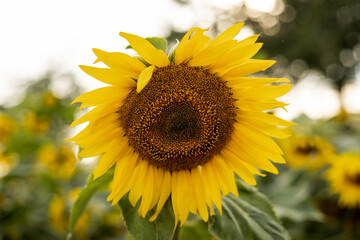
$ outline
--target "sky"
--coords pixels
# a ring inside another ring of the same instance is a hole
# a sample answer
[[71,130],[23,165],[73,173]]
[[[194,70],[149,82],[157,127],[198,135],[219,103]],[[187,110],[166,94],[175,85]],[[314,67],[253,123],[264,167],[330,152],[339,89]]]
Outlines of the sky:
[[77,65],[91,65],[95,59],[91,49],[98,48],[108,51],[122,51],[127,44],[118,34],[120,31],[132,33],[145,37],[153,36],[166,37],[171,26],[179,31],[185,31],[196,25],[205,28],[209,27],[215,20],[211,9],[221,1],[221,7],[226,8],[243,0],[229,0],[215,1],[195,0],[193,4],[187,5],[182,5],[170,0],[155,0],[151,1],[143,0],[122,1],[108,0],[101,1],[87,0],[63,0],[59,1],[49,0],[14,0],[12,1],[0,1],[0,82],[1,86],[0,95],[0,104],[6,102],[8,98],[15,91],[19,91],[19,86],[23,82],[43,76],[44,72],[50,69],[60,72],[68,71],[74,73],[82,86],[87,90],[101,86],[96,80],[90,78],[80,71]]
[[[248,7],[264,12],[272,10],[275,0],[193,0],[190,5],[182,5],[170,0],[134,0],[130,1],[108,0],[101,1],[89,0],[31,0],[0,1],[0,104],[13,104],[17,102],[16,96],[21,96],[21,86],[25,83],[43,76],[46,71],[51,70],[62,73],[69,72],[73,73],[86,92],[104,85],[79,70],[78,65],[92,65],[95,59],[91,48],[97,48],[107,51],[119,51],[126,52],[124,48],[128,43],[118,35],[120,31],[127,32],[145,37],[155,36],[166,37],[171,26],[179,31],[185,31],[196,25],[202,28],[208,28],[215,20],[213,9],[218,8],[231,9],[232,5],[245,1]],[[321,88],[325,91],[322,95],[331,100],[318,99],[314,101],[326,104],[330,101],[334,102],[331,112],[337,111],[338,101],[332,90],[325,86]],[[313,95],[305,91],[291,95],[285,100],[292,101],[298,99],[310,100],[318,94]],[[292,118],[305,109],[298,103],[289,108],[288,118]],[[305,110],[317,118],[327,115],[319,114],[319,109],[325,110],[321,103],[318,109]],[[54,86],[59,93],[66,91],[66,86],[61,82]],[[249,29],[245,28],[240,38],[254,33]]]

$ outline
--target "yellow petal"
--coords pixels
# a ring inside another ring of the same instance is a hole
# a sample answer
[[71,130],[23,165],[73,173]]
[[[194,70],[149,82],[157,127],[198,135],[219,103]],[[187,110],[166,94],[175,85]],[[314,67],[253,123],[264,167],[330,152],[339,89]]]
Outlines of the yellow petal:
[[256,185],[256,181],[253,175],[245,165],[234,156],[231,152],[227,151],[222,151],[221,154],[222,157],[237,174],[240,178],[242,178],[247,184],[252,185]]
[[118,114],[114,113],[104,117],[100,118],[96,121],[92,122],[84,129],[74,137],[71,140],[80,145],[86,145],[91,143],[95,140],[97,143],[99,139],[99,138],[103,140],[107,137],[107,135],[114,131],[123,131],[121,130],[123,129],[118,127]]
[[239,114],[238,113],[237,120],[240,122],[244,125],[246,125],[251,128],[253,128],[263,133],[272,137],[279,138],[286,138],[290,136],[292,134],[287,133],[281,129],[280,129],[272,124],[263,120],[264,119],[259,119],[253,118],[244,114],[243,115]]
[[108,105],[105,104],[99,105],[88,112],[73,122],[70,126],[71,127],[73,127],[79,124],[84,123],[88,121],[94,121],[98,119],[106,116],[115,112],[119,109],[120,109],[121,104],[116,101],[116,102],[113,103]]
[[233,39],[240,31],[244,25],[244,22],[240,22],[240,23],[235,24],[227,29],[214,39],[211,43],[212,44],[220,44]]
[[238,42],[239,45],[247,45],[252,44],[256,42],[259,36],[259,34],[258,34],[251,36],[244,39]]
[[[97,144],[100,145],[107,143],[111,140],[112,140],[116,137],[121,136],[124,134],[122,129],[118,127],[115,123],[109,123],[107,127],[102,128],[98,128],[101,130],[97,131],[93,130],[96,129],[96,124],[92,124],[87,127],[81,132],[70,140],[75,142],[76,145],[81,145],[85,149],[89,146],[94,146],[95,144],[95,149]],[[103,141],[99,141],[100,138]]]
[[[204,186],[205,198],[206,204],[207,204],[210,210],[210,215],[213,215],[214,213],[212,197],[211,188],[210,190],[210,185],[208,184],[207,175],[203,173],[203,168],[198,166],[196,169],[199,173],[200,178],[201,178],[203,188]],[[195,171],[195,168],[191,170],[194,171]]]
[[248,169],[251,174],[254,175],[262,176],[263,177],[267,175],[265,174],[264,174],[261,172],[256,168],[250,164],[246,162],[243,162],[244,166]]
[[289,91],[292,87],[292,85],[287,84],[285,85],[274,85],[260,86],[255,88],[249,89],[241,89],[237,90],[233,89],[232,91],[234,94],[234,98],[237,99],[243,97],[247,97],[245,96],[251,97],[265,99],[272,99],[277,98],[283,95]]
[[[274,162],[279,163],[285,163],[285,161],[281,155],[282,154],[271,152],[269,152],[268,149],[264,148],[259,148],[259,146],[254,144],[250,141],[241,137],[240,134],[234,134],[233,138],[238,143],[236,144],[242,146],[242,149],[246,149],[248,153],[249,152],[254,152],[253,156],[258,158],[259,157],[262,159],[269,159]],[[252,158],[247,154],[247,158],[250,159],[250,163]]]
[[188,182],[188,193],[187,197],[189,202],[189,208],[190,212],[196,215],[198,215],[198,210],[197,212],[198,206],[196,202],[196,199],[194,191],[192,186],[193,184],[191,176],[191,171],[185,171],[186,175],[185,175],[187,179],[186,182]]
[[221,172],[222,169],[215,168],[216,164],[214,163],[216,162],[215,157],[211,160],[211,164],[208,163],[211,168],[212,173],[214,174],[213,177],[216,180],[223,195],[227,195],[230,192],[229,187],[225,179],[228,177],[223,173],[225,172]]
[[212,200],[217,208],[218,208],[221,216],[222,213],[222,203],[220,189],[218,184],[216,180],[218,179],[214,178],[215,173],[212,168],[211,166],[212,165],[207,163],[202,166],[202,173],[207,182],[208,185],[209,183],[209,188]]
[[120,32],[120,36],[121,36],[127,40],[131,46],[143,59],[149,63],[158,67],[164,67],[169,65],[170,63],[166,54],[161,50],[155,48],[150,42],[145,39],[135,35],[122,32]]
[[177,206],[179,211],[180,221],[180,226],[182,226],[185,222],[189,214],[189,210],[190,206],[189,202],[188,193],[189,190],[188,185],[190,184],[186,175],[189,172],[186,170],[181,170],[183,171],[178,171],[176,185],[174,186],[175,192],[176,190],[178,194],[176,195],[177,199]]
[[135,81],[133,80],[128,76],[116,71],[106,68],[99,68],[81,65],[79,67],[86,73],[91,76],[98,80],[107,84],[121,86],[128,87],[132,87],[135,85]]
[[273,139],[266,135],[253,129],[251,129],[241,124],[235,122],[234,126],[237,132],[241,133],[240,139],[241,138],[245,140],[243,141],[249,141],[258,146],[261,148],[265,149],[270,152],[275,154],[282,155],[283,153],[280,147],[275,143]]
[[296,123],[290,122],[277,117],[271,114],[265,113],[266,112],[261,112],[246,110],[242,110],[239,117],[243,116],[243,115],[256,120],[258,121],[262,121],[272,125],[291,126],[296,125]]
[[236,79],[240,77],[244,76],[261,71],[263,71],[270,67],[277,62],[273,60],[263,60],[251,59],[245,62],[245,63],[233,68],[228,71],[224,73],[219,73],[219,75],[223,77],[221,78],[226,81],[232,79]]
[[205,197],[205,193],[203,183],[201,179],[200,174],[197,168],[193,169],[192,169],[190,176],[191,180],[190,188],[191,186],[192,188],[195,199],[201,218],[206,222],[208,221],[209,215],[207,208]]
[[[161,194],[157,205],[156,210],[152,217],[151,216],[150,221],[154,221],[157,217],[161,211],[165,203],[169,197],[171,192],[171,185],[172,179],[170,172],[159,168],[158,170],[163,172],[163,179],[161,179],[160,177],[159,182],[160,180],[162,185],[160,190],[161,192]],[[175,218],[176,223],[178,219],[179,218]]]
[[[111,131],[107,133],[106,132],[104,133],[91,135],[87,138],[78,140],[76,140],[74,144],[83,146],[83,150],[79,153],[79,156],[84,158],[89,157],[93,157],[98,155],[104,152],[106,152],[109,147],[109,142],[113,141],[111,140],[122,138],[124,134],[123,130],[119,128],[116,129]],[[98,139],[103,139],[99,143]]]
[[285,108],[283,107],[288,105],[288,104],[281,102],[275,99],[271,100],[269,99],[265,101],[259,101],[259,99],[256,99],[254,102],[254,98],[240,98],[242,99],[237,99],[239,100],[235,102],[235,107],[236,107],[242,110],[256,110],[263,111],[273,109],[280,107]]
[[133,188],[134,184],[138,179],[137,176],[138,176],[139,168],[136,167],[138,162],[140,162],[139,155],[130,148],[124,155],[119,157],[118,161],[116,162],[116,166],[114,175],[114,179],[111,193],[108,198],[107,201],[113,200],[112,205],[116,204],[129,190]]
[[227,52],[231,49],[236,46],[237,41],[229,41],[224,43],[216,45],[210,45],[193,57],[189,62],[189,66],[205,66],[210,65],[215,63]]
[[132,205],[135,206],[137,202],[140,198],[142,194],[142,189],[147,180],[146,177],[147,170],[148,166],[148,162],[144,160],[140,161],[137,167],[139,169],[138,172],[137,179],[135,182],[135,183],[131,189],[129,196],[129,200]]
[[101,157],[96,169],[95,169],[93,173],[94,175],[94,180],[102,175],[112,167],[114,163],[118,160],[118,156],[121,155],[125,154],[125,153],[128,148],[128,142],[124,139],[114,139],[109,145],[109,150]]
[[[189,60],[196,54],[202,50],[206,45],[209,42],[210,38],[204,35],[203,32],[207,31],[209,29],[192,28],[192,29],[188,31],[181,41],[175,53],[175,62],[176,64],[180,64]],[[190,39],[190,36],[193,32],[194,33],[191,37]]]
[[[226,187],[228,187],[229,191],[230,192],[236,196],[238,196],[238,190],[235,181],[234,174],[232,170],[226,162],[220,155],[217,155],[213,158],[212,163],[213,165],[216,170],[219,179],[221,179],[221,180]],[[225,193],[222,194],[226,195]]]
[[89,92],[83,94],[77,97],[72,103],[79,102],[84,102],[83,107],[89,107],[98,105],[115,101],[121,101],[127,96],[131,89],[125,89],[122,87],[112,86],[108,86],[110,87],[105,87],[93,90]]
[[261,86],[273,83],[288,83],[292,82],[288,79],[284,78],[263,78],[245,77],[241,77],[237,78],[231,79],[225,83],[230,87],[234,89],[246,88],[250,87]]
[[[171,197],[174,214],[175,221],[174,232],[175,230],[179,220],[179,206],[178,202],[179,194],[177,183],[178,173],[178,171],[173,171],[171,175],[171,192],[172,190]],[[181,202],[180,203],[181,205]]]
[[139,78],[137,82],[137,91],[138,93],[147,85],[151,78],[154,70],[155,65],[151,65],[145,69],[140,73]]
[[152,165],[148,164],[146,169],[147,173],[145,176],[146,176],[146,180],[143,186],[142,193],[141,203],[138,211],[139,215],[145,218],[146,214],[149,210],[154,194],[155,182],[156,175],[154,167]]
[[132,57],[126,54],[118,52],[108,52],[98,49],[93,48],[93,51],[100,61],[101,61],[108,66],[113,69],[115,69],[123,75],[137,79],[138,76],[141,71],[146,67],[140,60],[135,57]]
[[255,55],[260,49],[262,45],[262,43],[258,43],[254,44],[248,45],[243,45],[237,46],[233,49],[223,55],[215,64],[211,66],[211,71],[214,72],[224,72],[233,67],[236,66],[240,65]]
[[263,152],[252,151],[250,155],[249,153],[249,149],[244,149],[240,142],[238,145],[236,141],[231,141],[227,147],[223,151],[228,151],[232,152],[227,155],[232,155],[240,161],[245,162],[257,168],[276,174],[278,174],[278,171],[276,167],[268,160],[268,156],[267,155],[262,153]]

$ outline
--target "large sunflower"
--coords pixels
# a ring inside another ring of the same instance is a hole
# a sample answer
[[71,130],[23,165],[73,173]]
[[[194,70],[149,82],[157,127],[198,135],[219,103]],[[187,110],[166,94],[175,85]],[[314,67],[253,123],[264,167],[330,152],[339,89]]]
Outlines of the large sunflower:
[[339,204],[343,206],[352,207],[360,207],[360,154],[345,153],[334,158],[333,162],[331,166],[327,171],[326,176],[331,186],[331,191],[335,194],[339,194]]
[[84,158],[102,155],[94,173],[95,179],[102,175],[115,164],[115,170],[111,193],[108,199],[115,204],[128,192],[131,204],[135,206],[137,202],[141,201],[138,213],[143,217],[156,206],[156,210],[149,221],[155,220],[170,195],[176,222],[179,218],[182,226],[190,212],[201,216],[205,222],[213,211],[213,203],[222,213],[221,194],[225,195],[229,193],[238,194],[234,178],[234,172],[248,184],[256,185],[254,174],[262,175],[258,169],[262,169],[272,173],[279,173],[269,159],[277,163],[284,163],[281,150],[271,137],[283,138],[288,136],[276,125],[289,126],[293,124],[263,111],[287,105],[276,100],[290,89],[292,85],[269,85],[274,82],[281,83],[290,81],[283,78],[245,78],[244,76],[269,68],[276,61],[251,59],[263,45],[256,42],[258,35],[252,36],[240,41],[233,40],[244,24],[238,23],[225,31],[213,40],[203,34],[206,30],[198,28],[191,29],[183,38],[176,49],[175,54],[168,57],[164,51],[157,49],[146,39],[130,34],[121,32],[120,36],[124,37],[141,58],[129,56],[119,52],[107,52],[97,49],[93,49],[97,58],[110,68],[101,68],[80,66],[83,71],[101,81],[111,85],[81,95],[73,102],[82,102],[81,107],[96,107],[74,122],[72,126],[89,121],[88,126],[71,140],[83,148],[79,155]]

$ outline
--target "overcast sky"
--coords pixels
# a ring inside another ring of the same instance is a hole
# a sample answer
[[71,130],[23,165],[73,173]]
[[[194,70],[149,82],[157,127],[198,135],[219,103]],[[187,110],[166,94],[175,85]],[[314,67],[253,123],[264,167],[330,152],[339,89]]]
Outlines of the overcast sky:
[[[171,0],[133,0],[129,1],[113,0],[96,1],[92,0],[16,0],[6,1],[0,1],[0,104],[8,102],[11,96],[20,91],[19,86],[25,81],[40,78],[48,69],[74,73],[81,86],[86,90],[94,89],[102,85],[99,82],[79,70],[78,65],[91,65],[95,59],[91,49],[98,48],[108,51],[122,51],[128,43],[117,34],[121,31],[132,33],[145,37],[154,36],[165,37],[171,27],[183,32],[196,25],[207,29],[215,20],[212,10],[214,7],[228,9],[244,0],[193,0],[191,5],[180,5]],[[273,7],[274,0],[247,0],[248,7],[262,11],[270,11]],[[245,35],[252,31],[243,31]]]

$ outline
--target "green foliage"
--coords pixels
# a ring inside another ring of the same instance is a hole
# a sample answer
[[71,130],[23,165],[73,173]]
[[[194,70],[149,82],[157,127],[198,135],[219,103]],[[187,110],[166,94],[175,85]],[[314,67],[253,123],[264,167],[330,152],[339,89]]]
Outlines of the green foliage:
[[138,213],[138,209],[140,204],[140,200],[134,208],[128,200],[128,193],[120,200],[119,204],[121,208],[126,224],[128,230],[132,236],[135,240],[139,239],[156,240],[169,240],[173,239],[174,231],[173,232],[175,222],[174,215],[170,200],[167,201],[163,208],[161,212],[155,221],[151,222],[149,220],[153,213],[153,211],[151,211],[147,214],[145,218],[140,217]]
[[[61,84],[68,86],[68,90],[61,95],[53,91],[53,85],[58,76],[54,73],[48,73],[42,78],[35,81],[30,81],[23,89],[24,94],[18,103],[10,107],[0,107],[0,114],[7,116],[11,124],[5,122],[5,128],[3,127],[4,121],[0,121],[0,235],[0,239],[27,239],[32,240],[65,239],[69,229],[70,210],[75,200],[79,186],[83,186],[88,175],[88,169],[82,164],[75,165],[77,160],[74,152],[64,138],[68,136],[68,127],[73,120],[77,107],[69,103],[79,94],[79,88],[71,75],[61,75]],[[74,228],[73,236],[77,239],[97,239],[105,237],[120,236],[125,230],[119,211],[115,225],[112,221],[102,219],[114,219],[113,213],[116,209],[110,207],[102,195],[98,194],[92,196],[93,201],[89,203],[82,216],[77,211],[78,223]],[[86,202],[84,196],[97,187],[82,192],[82,196],[78,201],[77,205],[86,206],[78,202]],[[106,186],[105,184],[98,184],[99,189]],[[3,129],[7,129],[3,135]],[[101,201],[95,202],[101,197]]]
[[213,235],[219,239],[257,239],[261,240],[272,239],[288,239],[290,238],[286,230],[281,225],[274,212],[270,201],[262,194],[255,189],[251,188],[247,188],[238,181],[237,182],[239,193],[239,198],[231,194],[223,197],[223,212],[221,217],[218,210],[217,210],[215,215],[210,218],[209,225],[209,230]]
[[167,40],[163,38],[155,37],[150,37],[148,38],[144,38],[148,41],[156,48],[161,50],[165,52],[166,54],[167,48]]
[[[190,217],[180,231],[175,232],[176,238],[185,240],[192,239],[202,240],[213,239],[213,235],[218,239],[290,239],[287,231],[282,227],[273,210],[273,207],[269,200],[255,188],[246,187],[237,180],[237,185],[239,193],[239,198],[231,194],[223,197],[223,213],[220,217],[219,210],[215,210],[215,215],[210,217],[208,224],[204,223],[199,217]],[[157,219],[153,222],[149,222],[149,218],[153,213],[153,211],[149,212],[145,219],[138,215],[139,202],[134,208],[130,203],[126,194],[119,203],[123,213],[127,228],[135,240],[140,239],[172,239],[174,233],[173,229],[175,221],[170,199],[167,202],[164,208]]]
[[[353,78],[355,66],[354,59],[346,54],[352,55],[353,51],[359,42],[359,35],[360,21],[360,3],[356,0],[321,0],[317,1],[307,0],[286,0],[286,7],[279,17],[281,21],[277,25],[278,30],[277,34],[268,36],[265,33],[261,39],[264,43],[263,51],[266,51],[270,57],[282,55],[286,57],[290,64],[295,60],[301,59],[311,69],[318,69],[322,71],[324,75],[332,79],[336,86],[340,89],[345,83]],[[256,23],[253,25],[258,33],[263,31],[261,24]],[[297,78],[296,74],[292,76]],[[284,61],[280,64],[284,65]]]
[[274,177],[273,181],[266,186],[266,188],[260,183],[259,187],[268,197],[274,205],[275,210],[281,219],[286,219],[297,223],[305,221],[322,221],[323,215],[314,207],[312,200],[312,188],[310,184],[316,179],[308,177],[304,171],[286,171],[284,168],[282,172],[279,176]]
[[181,229],[180,235],[180,239],[185,240],[211,240],[215,238],[209,233],[208,228],[208,224],[204,222],[201,218],[197,217],[196,218],[186,222],[185,223]]
[[106,173],[95,180],[93,174],[91,174],[85,187],[80,193],[79,197],[78,197],[73,206],[71,211],[70,224],[70,231],[73,231],[76,224],[78,220],[84,211],[90,200],[94,195],[97,192],[103,188],[108,186],[108,185],[113,178],[114,171],[114,167],[109,170]]

